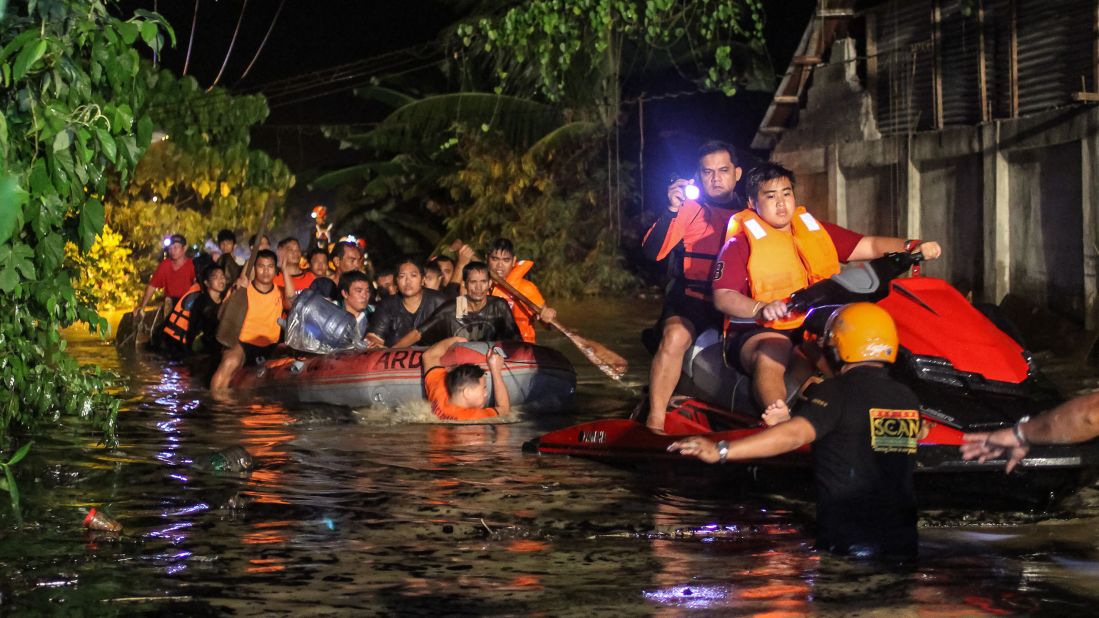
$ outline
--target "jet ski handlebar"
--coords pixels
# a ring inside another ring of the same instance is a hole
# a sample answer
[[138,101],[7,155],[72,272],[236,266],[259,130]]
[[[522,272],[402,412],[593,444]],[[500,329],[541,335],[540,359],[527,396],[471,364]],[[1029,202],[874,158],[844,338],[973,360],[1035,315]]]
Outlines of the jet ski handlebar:
[[[889,282],[907,273],[911,268],[916,275],[918,266],[925,258],[921,253],[895,252],[848,268],[828,279],[817,282],[792,294],[787,300],[787,310],[794,314],[806,314],[814,309],[831,308],[854,302],[877,302],[889,294]],[[761,323],[760,319],[729,317],[729,324],[746,326]]]

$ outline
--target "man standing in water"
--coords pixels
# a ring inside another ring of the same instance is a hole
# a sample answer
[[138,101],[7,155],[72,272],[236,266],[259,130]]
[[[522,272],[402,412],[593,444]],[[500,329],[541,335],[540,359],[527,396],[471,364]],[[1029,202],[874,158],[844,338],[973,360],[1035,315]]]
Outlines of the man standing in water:
[[836,376],[808,388],[792,419],[740,440],[714,443],[702,437],[685,438],[670,445],[667,449],[711,463],[772,457],[812,444],[813,467],[817,492],[817,547],[835,553],[888,560],[914,558],[917,553],[917,516],[913,487],[916,451],[921,430],[918,399],[912,391],[889,376],[887,365],[895,361],[899,345],[895,323],[885,310],[871,303],[856,303],[839,308],[831,315],[823,336],[826,357],[838,370]]
[[160,263],[149,282],[141,301],[132,311],[133,317],[137,318],[158,289],[163,289],[172,306],[186,294],[196,279],[193,261],[187,258],[186,251],[187,243],[185,238],[179,234],[173,234],[168,241],[167,250],[167,258]]
[[721,328],[722,316],[713,306],[711,283],[713,264],[723,244],[729,218],[744,207],[733,191],[742,174],[732,145],[714,141],[700,147],[698,172],[703,196],[688,200],[686,191],[691,181],[678,179],[668,187],[666,210],[644,237],[642,248],[647,259],[661,261],[670,258],[669,271],[673,281],[667,292],[660,322],[661,338],[651,366],[647,425],[651,430],[662,433],[667,407],[680,377],[684,355],[696,337],[708,328]]
[[[254,363],[272,352],[278,344],[281,328],[279,322],[284,306],[294,295],[293,279],[288,279],[286,288],[281,291],[274,283],[277,267],[277,255],[269,249],[258,250],[254,265],[254,279],[243,289],[235,289],[235,295],[244,295],[234,299],[234,310],[239,310],[242,303],[244,316],[239,333],[219,332],[218,338],[227,348],[211,381],[210,391],[217,392],[227,389],[232,375],[241,366]],[[227,301],[222,303],[224,312]]]

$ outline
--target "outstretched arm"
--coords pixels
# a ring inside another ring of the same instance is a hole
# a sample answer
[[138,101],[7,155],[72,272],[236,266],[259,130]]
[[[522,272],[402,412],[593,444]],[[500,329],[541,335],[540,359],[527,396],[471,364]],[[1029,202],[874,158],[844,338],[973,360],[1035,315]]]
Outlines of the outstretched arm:
[[1026,441],[1026,445],[1019,441],[1014,428],[1006,428],[991,432],[965,434],[961,452],[965,460],[977,459],[981,462],[999,457],[1008,452],[1007,472],[1011,472],[1029,451],[1029,444],[1065,444],[1083,442],[1099,436],[1099,393],[1075,398],[1034,419],[1019,425],[1018,431]]
[[[880,236],[864,236],[859,241],[847,261],[859,261],[875,259],[888,253],[905,252],[906,239]],[[942,250],[939,244],[934,241],[927,241],[919,244],[914,250],[923,254],[926,259],[933,260],[941,256]]]
[[[759,433],[728,443],[727,460],[736,460],[765,458],[790,452],[810,443],[816,439],[816,432],[811,423],[803,417],[795,417],[789,421],[779,424]],[[708,463],[715,463],[719,461],[719,455],[716,443],[700,436],[695,436],[669,444],[668,451],[697,458]]]

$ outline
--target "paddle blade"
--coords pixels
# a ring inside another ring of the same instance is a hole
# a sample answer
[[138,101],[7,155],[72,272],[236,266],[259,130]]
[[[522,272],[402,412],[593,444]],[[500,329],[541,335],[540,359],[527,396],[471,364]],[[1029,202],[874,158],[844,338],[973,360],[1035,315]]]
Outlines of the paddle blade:
[[573,343],[584,356],[606,375],[612,379],[620,381],[628,369],[628,363],[624,358],[597,342],[585,338],[563,327],[559,324],[553,324]]

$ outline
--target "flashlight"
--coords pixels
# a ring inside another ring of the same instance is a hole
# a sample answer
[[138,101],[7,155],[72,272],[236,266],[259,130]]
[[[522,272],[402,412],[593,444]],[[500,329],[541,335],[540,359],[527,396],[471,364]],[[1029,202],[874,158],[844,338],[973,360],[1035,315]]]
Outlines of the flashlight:
[[311,213],[311,218],[316,219],[317,217],[317,216],[316,212],[312,212],[314,213]]
[[171,237],[169,236],[170,237],[165,237],[163,240],[163,246],[166,248],[170,246],[171,242]]
[[692,184],[685,186],[684,189],[685,197],[689,200],[697,200],[700,195],[700,191],[698,187]]

